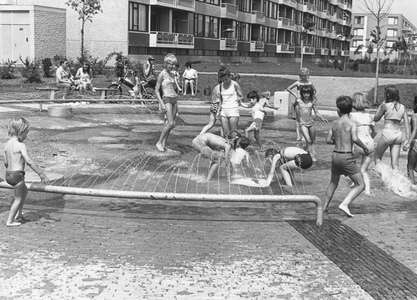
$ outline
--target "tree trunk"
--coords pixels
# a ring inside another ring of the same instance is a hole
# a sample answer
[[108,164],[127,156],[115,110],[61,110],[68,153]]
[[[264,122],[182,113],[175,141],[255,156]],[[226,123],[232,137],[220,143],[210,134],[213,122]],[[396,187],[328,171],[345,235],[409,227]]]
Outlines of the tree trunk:
[[[81,38],[81,58],[83,64],[84,62],[84,34],[85,20],[85,16],[83,13],[82,17],[82,21]],[[83,0],[83,12],[85,9],[85,3]]]
[[300,70],[303,66],[303,56],[304,48],[303,50],[304,46],[303,40],[301,37],[301,57],[300,66]]
[[378,80],[379,72],[379,47],[377,47],[377,53],[376,57],[377,61],[376,66],[376,78],[374,92],[374,103],[378,104],[379,105],[378,99],[377,97],[378,93],[379,79]]

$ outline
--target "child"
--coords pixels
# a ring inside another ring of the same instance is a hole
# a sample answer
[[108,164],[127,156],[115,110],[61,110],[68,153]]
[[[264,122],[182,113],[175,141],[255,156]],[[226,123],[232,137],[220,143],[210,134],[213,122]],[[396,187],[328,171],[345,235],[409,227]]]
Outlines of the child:
[[[220,112],[222,103],[222,99],[221,94],[213,93],[212,94],[212,101],[210,109],[210,117],[209,122],[202,130],[199,135],[201,135],[209,131],[215,124],[217,119],[220,119]],[[219,78],[219,84],[213,89],[220,88],[221,81]],[[221,134],[223,137],[222,127],[221,129]]]
[[[415,169],[416,171],[417,163],[417,109],[417,96],[415,96],[414,99],[414,105],[413,109],[414,113],[411,117],[411,123],[410,121],[411,129],[411,133],[410,137],[408,141],[408,145],[410,145],[410,148],[408,154],[408,160],[407,164],[408,176],[410,179],[413,185],[416,184],[414,174]],[[407,147],[406,145],[403,149],[405,151]]]
[[373,139],[376,135],[374,127],[373,116],[365,111],[365,107],[369,106],[367,101],[362,93],[355,93],[352,98],[353,102],[353,107],[356,111],[349,114],[349,118],[357,123],[357,131],[358,137],[367,147],[370,153],[365,154],[363,150],[359,147],[355,145],[353,149],[354,154],[361,156],[361,172],[364,180],[365,186],[365,194],[371,195],[370,188],[370,179],[367,171],[372,160],[372,155],[374,151],[374,143]]
[[265,107],[277,110],[278,108],[270,106],[268,101],[270,97],[270,93],[271,92],[267,91],[262,94],[263,98],[260,99],[259,95],[257,91],[252,91],[247,94],[247,97],[250,101],[249,105],[244,104],[240,104],[245,107],[252,107],[252,112],[251,110],[253,121],[249,127],[245,129],[245,136],[249,139],[249,133],[254,131],[254,136],[257,143],[260,149],[263,149],[259,137],[260,131],[265,114]]
[[300,96],[293,105],[294,107],[299,109],[299,120],[300,128],[301,132],[305,138],[307,151],[311,154],[313,161],[317,161],[315,154],[314,144],[315,142],[315,133],[314,120],[312,116],[312,110],[314,110],[316,116],[324,122],[328,123],[328,121],[319,114],[316,106],[316,102],[314,99],[313,89],[309,86],[305,85],[300,87]]
[[247,165],[249,165],[250,161],[249,160],[249,154],[246,150],[250,144],[250,143],[249,139],[243,136],[239,138],[236,144],[236,148],[231,150],[230,158],[230,162],[234,171],[238,173],[242,166],[242,164],[245,160]]
[[210,133],[206,133],[198,135],[192,142],[193,146],[197,150],[203,155],[207,157],[211,160],[208,174],[207,181],[212,179],[220,164],[222,159],[225,158],[226,164],[226,171],[227,179],[230,183],[230,153],[233,144],[233,149],[236,149],[237,142],[241,136],[237,131],[231,131],[228,136],[228,140],[227,140],[220,136]]
[[[309,76],[310,76],[308,68],[301,68],[299,74],[299,80],[290,85],[287,89],[288,92],[295,97],[295,101],[297,100],[298,96],[293,91],[292,93],[292,89],[297,88],[298,92],[300,90],[301,86],[309,86],[311,87],[314,99],[317,101],[316,96],[315,96],[317,91],[316,90],[314,86],[309,80]],[[297,141],[301,141],[302,140],[302,136],[300,133],[300,126],[298,122],[298,112],[296,108],[292,110],[293,119],[297,120],[296,125],[296,129]]]
[[365,188],[365,186],[362,174],[358,169],[355,162],[352,151],[353,142],[364,149],[365,154],[369,154],[369,151],[367,147],[357,136],[357,126],[355,122],[349,119],[349,115],[352,110],[352,99],[348,96],[341,96],[337,98],[336,102],[339,118],[333,122],[328,134],[326,141],[329,144],[336,144],[332,154],[331,179],[326,191],[324,199],[324,207],[326,212],[340,180],[340,175],[350,176],[350,178],[355,184],[338,208],[344,212],[350,217],[355,217],[350,212],[348,206]]
[[271,148],[265,151],[265,155],[266,159],[271,162],[271,168],[267,180],[266,184],[268,187],[271,183],[274,176],[276,164],[279,163],[279,168],[286,185],[293,186],[291,178],[292,173],[291,170],[302,169],[307,169],[311,167],[313,163],[311,155],[303,149],[296,147],[287,147],[282,150],[278,150]]
[[29,156],[26,145],[22,142],[26,139],[30,129],[30,126],[27,120],[23,118],[13,118],[9,123],[8,128],[8,132],[10,139],[6,144],[4,150],[4,162],[6,169],[6,182],[14,187],[14,201],[11,207],[9,215],[6,224],[8,227],[21,225],[20,221],[24,219],[22,211],[25,200],[28,192],[25,181],[25,171],[24,173],[25,163],[37,173],[43,183],[48,182],[48,179],[44,173]]

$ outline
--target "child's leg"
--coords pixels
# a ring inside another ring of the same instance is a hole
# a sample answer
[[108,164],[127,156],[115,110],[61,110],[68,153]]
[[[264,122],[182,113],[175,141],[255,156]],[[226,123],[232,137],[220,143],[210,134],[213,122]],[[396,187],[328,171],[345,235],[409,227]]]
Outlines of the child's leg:
[[249,138],[249,133],[253,131],[256,131],[256,127],[252,124],[247,128],[245,130],[245,134],[246,138]]
[[375,157],[374,155],[375,160],[375,164],[379,163],[377,162],[382,160],[383,155],[387,148],[388,148],[389,144],[388,140],[382,135],[377,144],[375,151]]
[[221,121],[223,132],[224,136],[227,136],[231,130],[230,127],[229,122],[229,118],[223,116],[221,117]]
[[367,172],[367,171],[372,160],[373,159],[369,156],[362,156],[361,171],[363,177],[365,188],[365,194],[370,195],[370,178],[368,173]]
[[390,146],[391,164],[392,168],[398,170],[399,168],[399,159],[401,148],[401,144],[394,144]]
[[203,134],[207,132],[215,125],[216,121],[216,117],[214,113],[210,113],[210,117],[209,122],[202,130],[199,135]]
[[257,143],[260,149],[262,148],[262,146],[260,140],[260,130],[255,130],[254,132],[254,136]]
[[301,141],[302,140],[302,136],[300,132],[300,125],[298,121],[296,123],[296,129],[297,141]]
[[417,164],[417,152],[415,151],[411,148],[409,151],[408,156],[407,166],[408,176],[413,184],[415,184],[414,171],[415,168]]
[[215,161],[212,161],[210,165],[210,166],[207,178],[208,181],[212,179],[219,166],[219,163]]
[[340,175],[336,175],[332,173],[331,175],[331,179],[329,185],[328,185],[325,193],[324,202],[324,210],[327,211],[331,200],[338,185],[340,179]]
[[349,176],[351,180],[355,183],[355,185],[350,191],[343,201],[339,206],[339,209],[346,213],[349,217],[353,217],[355,216],[351,214],[349,209],[348,206],[365,188],[365,183],[364,185],[363,177],[361,172],[360,172],[353,175]]
[[168,103],[166,105],[165,103],[166,110],[166,114],[167,121],[164,126],[161,133],[160,137],[156,145],[159,151],[165,151],[165,144],[167,137],[168,137],[171,130],[174,126],[174,118],[175,114],[174,113],[172,104]]
[[296,162],[292,160],[280,166],[280,171],[285,182],[287,186],[293,186],[292,182],[292,178],[294,178],[293,174],[291,171],[292,170],[298,169],[298,168],[295,163]]
[[24,189],[25,191],[23,195],[22,196],[22,200],[16,215],[15,218],[15,220],[23,218],[23,208],[28,192],[28,190],[25,183],[24,185]]
[[17,184],[14,188],[14,200],[12,204],[8,218],[6,224],[8,226],[18,226],[22,223],[16,222],[15,219],[18,215],[19,210],[20,208],[20,212],[24,201],[27,194],[27,190],[26,185],[24,180],[23,180]]

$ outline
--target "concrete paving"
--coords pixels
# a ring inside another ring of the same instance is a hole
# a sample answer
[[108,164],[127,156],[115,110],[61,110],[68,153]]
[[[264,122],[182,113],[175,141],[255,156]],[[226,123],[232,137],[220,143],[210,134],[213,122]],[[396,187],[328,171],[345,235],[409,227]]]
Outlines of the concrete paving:
[[[337,210],[337,206],[349,189],[349,181],[342,179],[322,228],[316,228],[313,206],[305,204],[250,204],[193,203],[113,199],[30,192],[25,206],[26,220],[21,226],[14,228],[3,227],[0,236],[0,299],[295,299],[417,299],[417,260],[415,255],[417,224],[417,198],[406,198],[395,194],[385,186],[375,171],[370,171],[374,196],[360,195],[351,207],[356,218],[347,218]],[[36,111],[37,107],[21,106],[21,110],[13,113],[0,111],[1,141],[6,141],[5,127],[11,115],[20,115],[28,118],[33,128],[27,143],[33,157],[50,171],[57,171],[49,163],[53,161],[63,169],[75,164],[92,164],[96,156],[109,160],[117,154],[117,149],[99,150],[98,145],[85,144],[89,136],[99,136],[101,132],[132,130],[136,142],[153,143],[159,132],[162,123],[159,117],[146,116],[141,125],[133,125],[132,115],[110,116],[121,108],[106,105],[110,115],[100,118],[97,112],[100,108],[90,105],[88,114],[72,119],[56,119]],[[305,193],[322,197],[330,176],[328,157],[333,149],[324,143],[328,125],[317,121],[319,162],[304,174],[296,174],[296,179]],[[196,108],[180,106],[179,125],[173,132],[170,147],[178,152],[198,132],[208,119],[207,106]],[[295,138],[293,121],[283,118],[277,120],[270,117],[261,134],[263,142],[277,141],[281,144],[303,146]],[[0,219],[6,219],[12,195],[10,190],[0,190]],[[242,129],[250,119],[245,113],[240,122]],[[406,153],[401,153],[401,169],[405,167]],[[137,108],[130,108],[134,114]]]

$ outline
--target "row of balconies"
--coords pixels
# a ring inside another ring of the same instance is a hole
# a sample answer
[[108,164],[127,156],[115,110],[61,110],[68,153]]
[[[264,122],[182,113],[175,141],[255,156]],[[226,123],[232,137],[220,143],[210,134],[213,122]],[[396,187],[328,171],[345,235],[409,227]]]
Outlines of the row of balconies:
[[[317,10],[316,6],[308,1],[298,0],[278,0],[278,4],[284,4],[290,6],[299,10],[313,11]],[[352,4],[345,0],[329,0],[328,2],[334,5],[338,5],[341,8],[347,10],[351,10],[352,8]]]
[[[149,47],[185,48],[183,49],[194,49],[194,36],[190,34],[175,33],[161,32],[150,32]],[[231,38],[220,38],[220,50],[237,51],[237,47],[238,43],[237,39]],[[276,53],[295,53],[295,44],[282,44],[280,43],[276,45]],[[250,41],[250,52],[264,52],[265,43],[262,41]],[[311,46],[304,46],[303,54],[315,54],[316,48]],[[328,53],[322,51],[325,49],[330,50],[326,48],[322,48],[321,55],[328,55]],[[331,55],[344,55],[339,53],[334,52],[330,52]],[[337,51],[332,49],[331,51]]]

